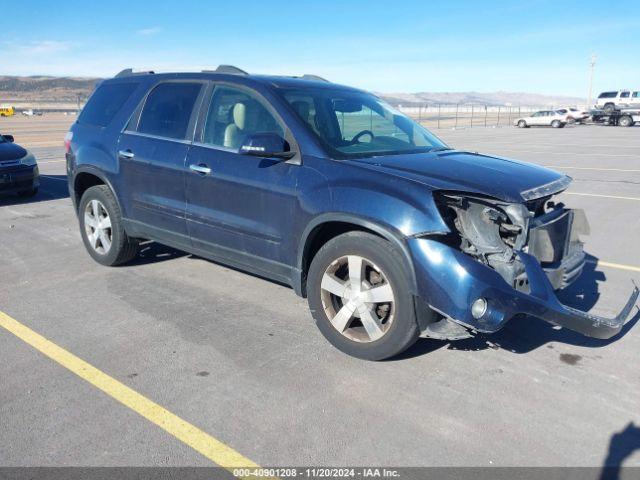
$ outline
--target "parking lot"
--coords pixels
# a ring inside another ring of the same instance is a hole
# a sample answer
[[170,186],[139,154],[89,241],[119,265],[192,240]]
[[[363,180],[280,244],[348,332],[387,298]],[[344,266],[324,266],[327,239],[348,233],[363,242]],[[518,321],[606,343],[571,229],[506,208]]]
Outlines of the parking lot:
[[[399,358],[377,364],[346,357],[326,342],[314,325],[305,302],[290,289],[160,245],[148,244],[133,264],[116,268],[100,267],[84,250],[67,190],[62,137],[73,117],[48,115],[38,118],[0,119],[0,129],[37,154],[42,177],[40,193],[34,199],[0,198],[0,311],[52,343],[44,343],[30,333],[21,338],[8,328],[0,328],[0,433],[0,463],[5,466],[206,466],[232,451],[262,466],[355,465],[421,466],[601,466],[607,462],[640,467],[640,329],[638,309],[620,336],[610,341],[592,340],[532,318],[514,320],[499,333],[451,343],[423,339]],[[479,128],[435,131],[443,140],[457,148],[510,157],[556,168],[575,178],[562,200],[568,205],[586,210],[592,233],[585,240],[590,262],[581,280],[566,293],[568,303],[611,317],[621,309],[632,289],[631,278],[640,284],[640,129],[576,125],[561,129]],[[58,346],[98,370],[90,374],[82,363],[60,364]],[[169,417],[151,412],[145,399],[165,408],[174,424],[156,425]],[[121,384],[141,395],[126,403],[118,395]]]

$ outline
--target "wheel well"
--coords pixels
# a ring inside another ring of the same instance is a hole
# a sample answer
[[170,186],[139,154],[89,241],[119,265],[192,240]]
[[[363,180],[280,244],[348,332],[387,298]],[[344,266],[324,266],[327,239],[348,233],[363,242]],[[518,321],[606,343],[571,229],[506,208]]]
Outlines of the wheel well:
[[79,205],[80,200],[85,191],[90,188],[97,185],[102,185],[106,183],[99,177],[90,173],[82,172],[75,177],[74,183],[74,192],[76,203],[75,201],[76,206]]
[[303,296],[306,296],[306,281],[307,275],[311,262],[322,246],[332,239],[342,234],[353,231],[360,231],[369,233],[382,238],[385,238],[378,233],[360,225],[347,222],[335,221],[330,221],[319,225],[310,232],[305,243],[302,260],[302,288]]

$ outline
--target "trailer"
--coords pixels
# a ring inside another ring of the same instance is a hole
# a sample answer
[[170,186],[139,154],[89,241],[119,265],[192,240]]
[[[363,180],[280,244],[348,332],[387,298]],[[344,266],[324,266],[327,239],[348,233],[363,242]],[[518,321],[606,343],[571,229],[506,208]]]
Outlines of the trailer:
[[601,123],[607,125],[630,127],[637,123],[640,123],[640,109],[632,109],[628,108],[626,109],[614,110],[608,113],[603,110],[591,110],[591,118],[594,123]]

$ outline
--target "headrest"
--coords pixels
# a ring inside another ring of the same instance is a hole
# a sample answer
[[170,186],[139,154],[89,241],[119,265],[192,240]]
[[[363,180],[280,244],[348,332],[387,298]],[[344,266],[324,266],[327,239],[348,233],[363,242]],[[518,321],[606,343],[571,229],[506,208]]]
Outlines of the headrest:
[[245,128],[246,124],[246,104],[239,102],[234,105],[233,110],[233,120],[235,125],[241,130]]

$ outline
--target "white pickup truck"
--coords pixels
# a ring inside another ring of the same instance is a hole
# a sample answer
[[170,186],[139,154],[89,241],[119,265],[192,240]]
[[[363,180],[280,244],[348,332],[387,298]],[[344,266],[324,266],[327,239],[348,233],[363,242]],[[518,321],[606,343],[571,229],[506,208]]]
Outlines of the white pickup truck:
[[608,114],[614,111],[623,108],[631,108],[640,109],[640,89],[635,90],[625,90],[602,92],[598,97],[594,106],[598,109],[601,109]]

